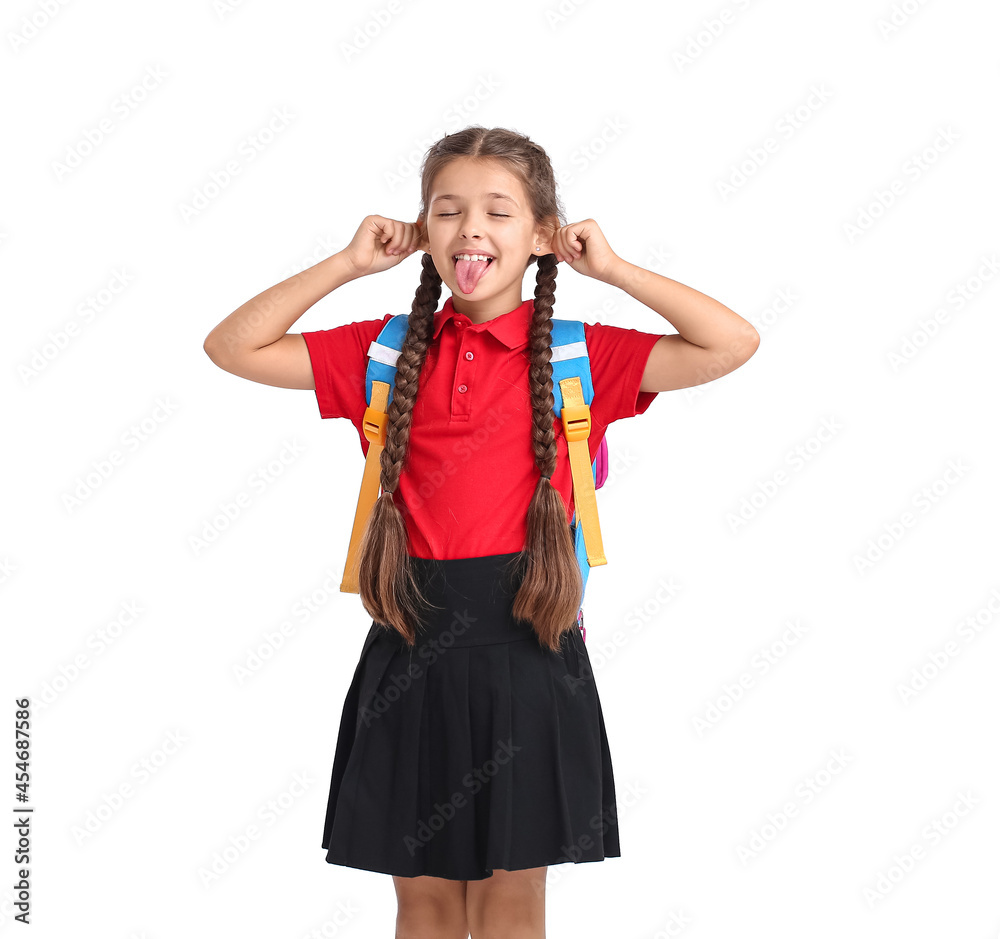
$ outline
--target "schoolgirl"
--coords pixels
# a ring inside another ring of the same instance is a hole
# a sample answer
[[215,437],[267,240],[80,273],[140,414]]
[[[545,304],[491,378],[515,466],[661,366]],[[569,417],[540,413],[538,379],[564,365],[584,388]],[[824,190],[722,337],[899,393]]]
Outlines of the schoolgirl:
[[[428,150],[421,170],[421,208],[414,223],[368,215],[347,248],[248,301],[210,332],[204,349],[225,370],[265,384],[314,390],[321,418],[347,418],[356,426],[365,455],[366,371],[371,346],[394,314],[300,334],[287,331],[307,309],[346,281],[388,269],[417,253],[422,270],[397,365],[379,471],[381,493],[365,522],[352,578],[372,621],[342,710],[322,841],[328,862],[392,875],[398,902],[397,935],[465,939],[469,935],[544,936],[544,877],[549,864],[590,862],[620,856],[614,776],[600,699],[577,618],[582,594],[581,571],[570,534],[575,494],[562,422],[554,417],[550,352],[557,264],[622,289],[669,320],[678,334],[664,335],[601,324],[584,324],[593,388],[589,449],[593,461],[608,424],[646,412],[658,392],[703,383],[735,369],[755,352],[759,336],[742,317],[696,290],[627,262],[614,253],[594,219],[566,225],[550,161],[542,148],[521,133],[475,125],[440,139]],[[523,275],[536,265],[534,298],[521,299]],[[438,309],[443,284],[451,294]]]

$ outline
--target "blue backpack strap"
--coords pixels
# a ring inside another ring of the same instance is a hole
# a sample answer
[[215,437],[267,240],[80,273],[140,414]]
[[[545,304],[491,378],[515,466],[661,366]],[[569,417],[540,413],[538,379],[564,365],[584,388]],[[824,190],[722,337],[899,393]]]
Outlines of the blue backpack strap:
[[[570,377],[579,377],[585,404],[590,405],[593,398],[593,387],[583,321],[552,318],[551,336],[554,410],[557,417],[561,416],[562,406],[561,380]],[[590,567],[582,528],[575,507],[571,523],[571,532],[583,582],[583,593],[585,594]],[[595,483],[597,478],[597,459],[592,464]],[[602,437],[601,447],[606,449],[606,443]],[[581,593],[581,614],[583,597]]]
[[561,416],[562,404],[562,394],[559,382],[568,377],[579,377],[585,402],[589,405],[593,398],[593,388],[583,322],[553,318],[551,336],[551,362],[553,377],[554,410],[557,417]]
[[372,380],[385,381],[389,386],[389,394],[386,409],[391,403],[395,384],[396,362],[403,345],[409,322],[409,314],[397,314],[384,325],[377,338],[370,344],[368,352],[369,359],[366,374],[366,401],[370,406],[372,393]]

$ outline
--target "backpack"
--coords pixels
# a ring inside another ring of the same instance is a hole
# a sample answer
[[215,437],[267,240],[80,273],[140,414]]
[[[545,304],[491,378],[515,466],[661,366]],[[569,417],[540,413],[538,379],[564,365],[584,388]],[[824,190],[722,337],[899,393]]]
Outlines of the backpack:
[[[602,438],[597,457],[590,463],[588,440],[591,430],[590,411],[593,389],[583,322],[552,318],[551,359],[555,416],[562,418],[573,478],[574,508],[570,528],[585,592],[590,567],[606,565],[599,523],[595,490],[606,482],[608,462],[606,439]],[[363,421],[363,432],[370,442],[340,591],[359,593],[356,566],[361,536],[380,489],[380,456],[384,446],[387,426],[387,411],[393,395],[397,362],[409,324],[409,314],[398,314],[388,321],[369,347],[365,389],[367,405]],[[583,623],[582,593],[577,625],[585,642],[586,633]]]

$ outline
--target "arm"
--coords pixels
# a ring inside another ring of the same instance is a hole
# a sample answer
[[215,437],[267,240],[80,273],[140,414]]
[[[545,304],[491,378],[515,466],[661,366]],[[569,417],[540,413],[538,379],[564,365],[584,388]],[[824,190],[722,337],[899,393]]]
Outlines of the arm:
[[604,281],[618,287],[668,320],[678,331],[678,335],[664,335],[651,349],[639,391],[650,392],[668,391],[708,382],[736,369],[751,357],[759,346],[759,334],[749,322],[716,300],[688,286],[618,258]]
[[333,290],[356,277],[341,251],[271,287],[249,300],[228,316],[209,333],[203,346],[210,359],[224,370],[256,382],[282,387],[311,390],[315,388],[313,372],[303,335],[287,332],[304,312]]

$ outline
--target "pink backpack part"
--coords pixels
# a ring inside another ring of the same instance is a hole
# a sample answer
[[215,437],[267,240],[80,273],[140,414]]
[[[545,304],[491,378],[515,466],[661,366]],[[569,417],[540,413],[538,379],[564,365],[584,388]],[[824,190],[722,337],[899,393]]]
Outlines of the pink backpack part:
[[602,437],[597,456],[595,460],[595,488],[601,488],[606,481],[608,474],[608,453],[606,437]]

